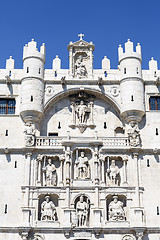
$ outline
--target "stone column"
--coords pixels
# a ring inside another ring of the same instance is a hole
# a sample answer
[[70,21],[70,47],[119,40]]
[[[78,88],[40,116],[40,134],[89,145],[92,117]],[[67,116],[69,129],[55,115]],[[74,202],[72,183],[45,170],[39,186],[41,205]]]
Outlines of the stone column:
[[26,185],[25,191],[26,195],[25,193],[25,205],[28,206],[29,206],[29,190],[30,182],[30,178],[31,168],[30,170],[31,166],[31,159],[32,153],[26,153],[25,166],[25,187]]
[[90,73],[89,74],[92,78],[93,72],[93,64],[92,51],[92,47],[90,47]]
[[37,160],[38,164],[36,165],[38,165],[37,169],[38,167],[37,181],[37,185],[41,186],[42,184],[42,173],[41,175],[42,167],[42,156],[40,155],[38,155]]
[[71,154],[70,147],[68,146],[65,153],[66,157],[65,156],[66,162],[66,185],[70,185],[70,172],[71,158]]
[[104,171],[105,158],[102,154],[100,157],[101,163],[101,176],[102,174],[101,182],[102,184],[105,183],[105,169]]
[[128,158],[129,157],[125,156],[123,158],[123,164],[124,176],[124,180],[123,184],[126,185],[128,185],[127,180],[127,170],[126,166],[127,164]]
[[64,155],[60,155],[59,159],[60,161],[60,181],[59,182],[60,186],[63,186],[64,185],[63,180],[64,180],[63,177],[63,166],[65,158],[65,156]]
[[91,102],[89,103],[90,111],[90,123],[89,123],[92,127],[94,125],[93,118],[93,102]]
[[134,152],[136,153],[133,153],[134,164],[135,168],[135,182],[136,180],[135,184],[136,198],[136,204],[135,202],[136,207],[140,207],[140,200],[139,185],[139,174],[138,159],[138,153]]
[[71,46],[69,53],[69,61],[70,67],[69,65],[70,72],[70,76],[73,77],[73,49]]
[[72,111],[72,115],[71,126],[75,126],[76,122],[75,121],[75,103],[73,101],[71,104]]
[[94,153],[94,167],[95,165],[94,173],[95,177],[94,175],[95,180],[95,184],[99,184],[99,173],[98,169],[99,171],[98,167],[99,165],[98,156],[99,152],[98,154],[98,148],[96,145]]

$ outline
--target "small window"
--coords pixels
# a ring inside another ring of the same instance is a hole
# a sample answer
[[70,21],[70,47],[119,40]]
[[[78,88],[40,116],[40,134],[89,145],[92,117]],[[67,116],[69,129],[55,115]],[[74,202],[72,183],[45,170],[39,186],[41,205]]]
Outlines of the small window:
[[157,74],[155,70],[154,73],[154,77],[157,77]]
[[159,135],[158,130],[158,128],[156,128],[156,135]]
[[6,130],[5,135],[6,136],[8,136],[8,130]]
[[134,101],[133,95],[131,95],[131,101]]
[[104,73],[105,77],[107,77],[107,72],[105,70]]
[[157,97],[150,97],[149,102],[149,109],[152,110],[160,110],[160,96],[155,96]]
[[49,134],[48,132],[48,136],[58,136],[58,133],[54,133],[50,132]]
[[29,68],[28,66],[26,72],[29,73]]
[[5,204],[4,213],[7,214],[7,204]]
[[0,99],[0,114],[15,114],[15,106],[16,104],[15,99]]
[[126,68],[124,68],[124,74],[126,74]]
[[159,215],[159,207],[157,205],[157,215]]
[[147,167],[150,167],[150,162],[148,158],[147,161]]
[[108,128],[107,127],[107,125],[105,121],[104,123],[104,129]]
[[17,168],[17,161],[15,161],[14,168]]
[[41,68],[39,68],[39,75],[41,72]]
[[11,71],[9,71],[9,77],[11,77]]
[[57,72],[56,70],[54,74],[55,76],[56,78],[57,76]]
[[31,95],[30,101],[33,102],[33,95]]
[[61,129],[61,125],[59,121],[58,125],[58,129]]
[[138,66],[136,70],[136,71],[138,75],[139,71]]

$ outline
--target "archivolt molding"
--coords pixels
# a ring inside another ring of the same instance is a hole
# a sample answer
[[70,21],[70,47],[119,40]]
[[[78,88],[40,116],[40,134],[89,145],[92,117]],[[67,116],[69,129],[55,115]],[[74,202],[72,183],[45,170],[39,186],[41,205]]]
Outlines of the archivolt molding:
[[110,96],[105,93],[103,93],[99,90],[91,88],[88,88],[84,87],[83,89],[79,88],[74,88],[63,91],[60,92],[55,95],[47,101],[44,107],[44,115],[46,112],[50,107],[52,105],[58,101],[70,95],[70,94],[74,94],[80,91],[83,91],[88,93],[93,94],[101,99],[102,99],[110,104],[116,111],[120,116],[120,114],[121,110],[119,104]]

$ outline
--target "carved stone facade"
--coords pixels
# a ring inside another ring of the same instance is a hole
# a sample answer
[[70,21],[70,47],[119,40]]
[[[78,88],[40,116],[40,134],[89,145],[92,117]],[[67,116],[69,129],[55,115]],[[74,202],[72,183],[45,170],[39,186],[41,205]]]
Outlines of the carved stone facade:
[[[11,69],[12,74],[9,82],[4,81],[8,68],[0,71],[0,102],[6,98],[8,102],[14,98],[16,103],[15,114],[0,116],[1,131],[0,146],[1,199],[0,204],[0,239],[25,240],[64,240],[68,239],[75,240],[110,239],[121,240],[155,240],[160,238],[160,210],[159,191],[160,174],[159,159],[160,155],[159,110],[152,111],[153,99],[157,105],[160,98],[159,87],[155,74],[160,78],[160,72],[156,67],[156,61],[150,60],[150,70],[141,70],[141,48],[139,44],[134,52],[132,43],[129,39],[125,46],[125,51],[119,45],[119,64],[118,69],[110,69],[110,61],[106,56],[102,61],[102,69],[93,69],[93,57],[94,45],[83,40],[83,33],[78,41],[68,45],[69,55],[69,69],[61,69],[61,61],[57,55],[53,62],[53,69],[44,69],[45,55],[45,45],[41,46],[40,52],[38,51],[34,40],[25,45],[23,55],[23,71],[19,69]],[[12,92],[8,89],[8,85],[12,86]]]

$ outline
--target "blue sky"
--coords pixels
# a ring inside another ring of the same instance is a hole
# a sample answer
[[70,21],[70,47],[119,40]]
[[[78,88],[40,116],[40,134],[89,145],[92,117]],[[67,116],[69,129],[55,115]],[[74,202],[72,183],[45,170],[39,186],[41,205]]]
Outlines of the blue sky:
[[85,34],[84,40],[95,43],[94,60],[94,68],[101,68],[101,61],[105,55],[111,60],[111,68],[117,68],[118,62],[117,49],[120,44],[124,45],[129,37],[135,46],[139,42],[142,47],[143,69],[148,69],[148,62],[152,56],[158,61],[158,65],[160,65],[160,5],[160,0],[145,1],[143,0],[89,0],[47,0],[43,1],[39,0],[7,0],[0,3],[0,27],[1,31],[0,38],[0,68],[5,68],[5,60],[11,55],[15,60],[15,68],[22,68],[22,54],[23,46],[33,38],[38,42],[39,47],[44,41],[46,45],[46,61],[45,68],[51,68],[53,58],[58,54],[62,61],[62,68],[68,68],[68,53],[67,46],[70,41],[77,41],[79,32]]

